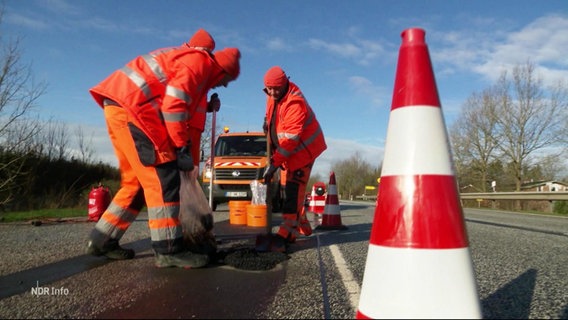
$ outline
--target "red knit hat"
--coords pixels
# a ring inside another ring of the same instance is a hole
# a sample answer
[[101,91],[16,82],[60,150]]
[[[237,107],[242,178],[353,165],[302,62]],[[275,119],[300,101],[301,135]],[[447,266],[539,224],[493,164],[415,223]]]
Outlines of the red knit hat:
[[269,69],[266,73],[264,77],[264,83],[265,87],[279,87],[284,85],[288,83],[288,78],[283,70],[278,66],[273,66],[273,67]]
[[212,52],[215,48],[215,42],[211,35],[205,30],[204,29],[200,29],[196,31],[196,32],[190,39],[188,43],[189,47],[196,47],[203,48],[210,52]]
[[225,48],[214,53],[215,59],[221,68],[227,73],[235,80],[239,76],[240,70],[240,65],[239,60],[241,56],[239,49],[235,48]]

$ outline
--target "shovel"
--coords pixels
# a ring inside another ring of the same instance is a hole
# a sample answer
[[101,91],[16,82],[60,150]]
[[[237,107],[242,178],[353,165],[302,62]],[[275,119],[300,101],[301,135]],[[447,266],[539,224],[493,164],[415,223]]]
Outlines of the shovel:
[[[272,235],[272,185],[271,181],[265,181],[266,185],[266,206],[267,224],[266,229],[264,234],[257,235],[256,240],[255,248],[257,252],[266,252],[271,251]],[[267,160],[268,164],[271,158],[271,141],[270,134],[271,133],[267,132]]]
[[[216,111],[214,107],[212,111],[211,132],[210,155],[210,163],[211,173],[209,189],[209,205],[213,212],[214,203],[213,198],[213,186],[215,178],[215,139],[216,117]],[[213,93],[210,99],[214,97],[218,98],[218,93]]]

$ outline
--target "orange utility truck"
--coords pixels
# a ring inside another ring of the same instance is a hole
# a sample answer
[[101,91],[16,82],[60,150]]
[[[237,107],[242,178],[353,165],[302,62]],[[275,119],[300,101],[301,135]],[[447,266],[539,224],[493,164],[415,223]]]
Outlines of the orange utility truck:
[[[263,183],[263,174],[268,162],[267,155],[267,136],[262,132],[231,132],[226,131],[219,135],[216,140],[214,148],[214,162],[212,166],[210,158],[206,161],[202,173],[202,185],[205,195],[209,199],[211,185],[213,189],[212,193],[213,197],[212,206],[212,210],[215,211],[218,204],[227,202],[233,200],[252,200],[252,195],[250,183],[254,180]],[[279,174],[274,175],[272,190],[274,190],[273,195],[272,212],[279,212],[280,208],[280,198]],[[213,185],[211,182],[211,177],[214,176]]]

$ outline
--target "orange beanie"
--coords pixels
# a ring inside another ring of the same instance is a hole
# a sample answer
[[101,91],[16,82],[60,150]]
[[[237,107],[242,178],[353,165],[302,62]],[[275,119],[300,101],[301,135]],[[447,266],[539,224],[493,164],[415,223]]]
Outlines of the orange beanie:
[[211,52],[215,49],[215,42],[211,35],[205,30],[204,29],[200,29],[196,31],[196,32],[190,39],[188,43],[189,47],[198,47],[203,48]]
[[288,83],[288,78],[283,70],[278,66],[274,66],[267,71],[264,77],[264,83],[265,87],[279,87],[284,85]]
[[240,70],[240,65],[239,60],[241,56],[240,51],[236,48],[226,48],[216,52],[214,55],[215,59],[221,68],[233,78],[233,80],[239,76]]

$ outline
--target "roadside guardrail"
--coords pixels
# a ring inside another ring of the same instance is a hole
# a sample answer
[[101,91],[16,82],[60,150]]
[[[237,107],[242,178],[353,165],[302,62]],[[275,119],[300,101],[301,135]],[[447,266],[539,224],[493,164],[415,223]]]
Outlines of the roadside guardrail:
[[[463,200],[467,199],[471,199],[478,200],[476,199],[487,200],[538,200],[559,201],[563,201],[568,200],[568,192],[524,192],[500,192],[478,193],[461,193],[459,197]],[[376,200],[377,195],[363,195],[359,196],[355,196],[355,199],[360,200]]]
[[[548,211],[553,212],[553,201],[568,201],[568,192],[561,191],[549,192],[527,191],[529,192],[522,191],[520,192],[497,192],[475,193],[461,193],[460,196],[461,200],[476,200],[479,204],[483,201],[488,200],[492,200],[492,207],[495,208],[497,200],[518,200],[525,201],[529,200],[540,201],[549,201],[549,206]],[[358,196],[354,199],[366,201],[376,201],[378,195],[362,195]]]

